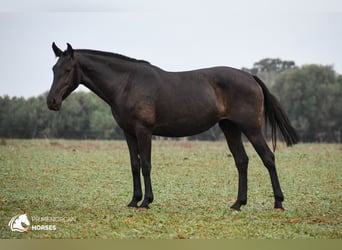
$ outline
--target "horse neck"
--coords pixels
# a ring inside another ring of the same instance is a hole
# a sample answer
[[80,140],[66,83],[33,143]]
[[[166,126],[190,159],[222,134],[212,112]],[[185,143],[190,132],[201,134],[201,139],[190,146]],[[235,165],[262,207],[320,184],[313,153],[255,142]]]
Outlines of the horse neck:
[[135,73],[136,69],[136,64],[132,62],[128,62],[115,58],[108,57],[99,55],[89,55],[80,53],[80,56],[78,56],[78,61],[80,68],[82,72],[82,76],[81,83],[92,91],[106,102],[111,105],[118,99],[117,97],[122,93],[125,87],[130,76]]

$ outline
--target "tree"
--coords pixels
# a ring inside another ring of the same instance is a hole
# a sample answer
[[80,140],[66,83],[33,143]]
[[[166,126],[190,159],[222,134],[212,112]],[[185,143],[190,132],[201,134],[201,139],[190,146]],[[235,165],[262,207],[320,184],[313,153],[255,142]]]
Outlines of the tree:
[[341,104],[342,94],[341,81],[331,66],[311,65],[306,66],[288,71],[286,71],[277,77],[272,90],[278,97],[281,103],[288,112],[293,125],[298,131],[303,141],[340,141],[340,138],[337,138],[338,133],[340,133],[342,124],[341,122],[342,110]]
[[25,138],[25,137],[29,136],[27,127],[30,127],[31,125],[29,121],[29,108],[25,104],[25,99],[21,97],[20,98],[16,97],[10,98],[7,96],[1,98],[0,105],[1,106],[0,127],[1,133],[3,137]]
[[50,124],[53,132],[52,136],[65,138],[86,139],[121,139],[122,137],[116,130],[117,125],[114,121],[109,106],[100,99],[94,93],[76,92],[64,101],[61,111],[58,112],[52,124]]
[[7,96],[0,97],[0,137],[9,138],[47,138],[91,139],[122,139],[123,135],[114,120],[111,114],[110,107],[92,93],[76,92],[63,102],[63,106],[61,112],[54,112],[47,109],[46,102],[47,93],[36,97],[32,97],[28,99],[20,98],[15,97],[11,98]]
[[278,58],[265,58],[255,63],[251,69],[246,68],[242,68],[242,70],[249,72],[254,75],[256,75],[260,77],[269,87],[273,85],[277,76],[281,73],[285,71],[297,68],[294,61],[284,61]]

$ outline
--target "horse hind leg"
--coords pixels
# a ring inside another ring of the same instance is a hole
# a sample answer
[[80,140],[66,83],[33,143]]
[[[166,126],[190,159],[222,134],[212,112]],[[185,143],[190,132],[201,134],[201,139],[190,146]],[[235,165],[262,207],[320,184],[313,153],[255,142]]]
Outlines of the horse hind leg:
[[244,132],[247,137],[250,141],[258,154],[262,160],[269,173],[272,185],[275,200],[274,205],[275,210],[283,211],[284,209],[282,205],[284,198],[280,185],[276,169],[275,163],[275,159],[274,155],[268,146],[262,134],[260,129],[253,129],[249,130],[245,130]]
[[218,123],[225,136],[227,141],[228,146],[234,158],[235,164],[237,168],[239,177],[238,182],[238,193],[236,202],[231,206],[231,209],[239,211],[242,205],[247,205],[247,178],[248,162],[249,160],[244,148],[241,137],[241,131],[237,125],[232,122],[228,120],[223,120]]

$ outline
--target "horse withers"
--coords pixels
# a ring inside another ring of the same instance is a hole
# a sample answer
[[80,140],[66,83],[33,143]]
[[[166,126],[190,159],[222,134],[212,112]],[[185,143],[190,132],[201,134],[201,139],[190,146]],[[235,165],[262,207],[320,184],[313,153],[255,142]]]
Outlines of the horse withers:
[[[284,197],[279,182],[276,169],[274,155],[266,143],[261,130],[263,113],[271,128],[272,133],[273,149],[276,147],[277,129],[280,131],[287,145],[290,146],[298,142],[298,137],[287,116],[277,100],[269,91],[266,86],[258,77],[237,69],[226,67],[215,67],[183,72],[167,72],[143,60],[138,60],[114,53],[83,49],[75,50],[67,43],[67,51],[62,51],[53,42],[52,47],[55,54],[58,59],[53,68],[54,78],[47,100],[48,109],[58,111],[61,107],[62,101],[81,84],[87,87],[105,101],[111,108],[114,118],[124,133],[129,150],[133,180],[133,197],[128,206],[147,209],[154,199],[150,175],[151,171],[151,144],[152,135],[171,137],[177,137],[190,136],[207,130],[218,123],[227,140],[228,146],[234,158],[239,177],[237,201],[230,207],[235,210],[240,210],[241,206],[247,204],[247,172],[249,160],[244,148],[241,137],[242,133],[247,136],[269,172],[275,199],[274,208],[278,210],[283,210],[282,204]],[[143,176],[145,186],[144,199],[141,184],[141,171]]]

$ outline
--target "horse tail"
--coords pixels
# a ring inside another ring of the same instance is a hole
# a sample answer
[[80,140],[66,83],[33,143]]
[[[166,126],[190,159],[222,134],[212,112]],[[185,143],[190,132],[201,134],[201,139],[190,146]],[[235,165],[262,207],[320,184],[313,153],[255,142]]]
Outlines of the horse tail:
[[266,129],[267,128],[268,121],[271,127],[271,133],[273,149],[275,151],[276,147],[277,135],[277,129],[279,129],[287,145],[287,146],[291,146],[299,142],[299,137],[297,133],[291,124],[287,115],[274,95],[272,95],[266,86],[265,83],[256,76],[253,75],[253,77],[258,83],[262,89],[264,96],[264,109]]

